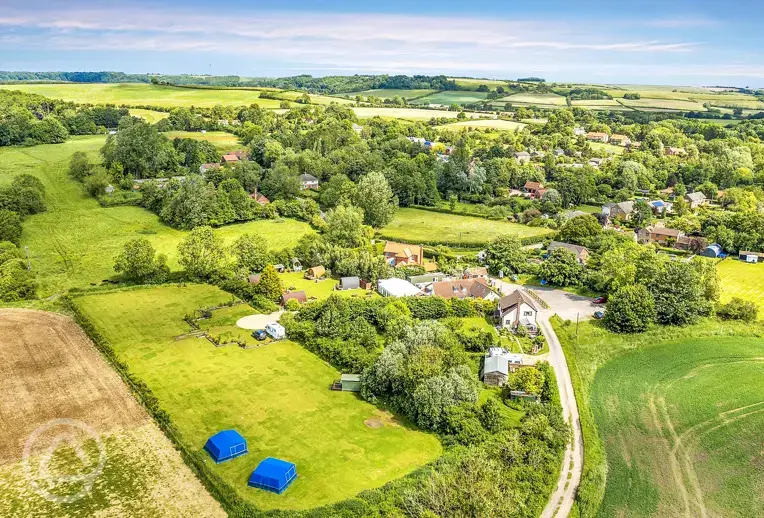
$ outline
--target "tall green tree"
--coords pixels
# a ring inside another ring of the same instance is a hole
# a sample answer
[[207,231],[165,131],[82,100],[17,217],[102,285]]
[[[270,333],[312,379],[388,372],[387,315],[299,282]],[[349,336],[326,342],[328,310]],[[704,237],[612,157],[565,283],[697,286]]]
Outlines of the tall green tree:
[[157,255],[155,250],[149,241],[144,238],[137,238],[129,241],[124,245],[122,250],[115,258],[114,270],[130,280],[141,282],[155,282],[163,280],[170,271],[166,264],[166,256],[162,255]]
[[654,299],[648,290],[642,285],[633,285],[623,287],[610,296],[606,308],[604,320],[605,326],[612,331],[620,333],[633,333],[645,331],[656,319],[656,307]]
[[270,300],[277,301],[283,293],[283,285],[277,271],[273,265],[267,265],[263,270],[260,278],[260,282],[257,284],[258,292]]
[[363,209],[364,215],[364,223],[375,228],[380,228],[386,225],[392,220],[397,206],[397,202],[387,181],[382,172],[371,172],[361,178],[358,184],[355,196],[355,205]]
[[260,272],[268,265],[268,254],[267,241],[260,236],[253,234],[245,233],[238,238],[233,244],[231,248],[231,252],[235,259],[239,267],[249,272]]
[[181,242],[178,247],[179,261],[189,277],[201,279],[208,279],[220,273],[225,268],[226,255],[222,240],[218,237],[210,227],[204,226],[195,228]]

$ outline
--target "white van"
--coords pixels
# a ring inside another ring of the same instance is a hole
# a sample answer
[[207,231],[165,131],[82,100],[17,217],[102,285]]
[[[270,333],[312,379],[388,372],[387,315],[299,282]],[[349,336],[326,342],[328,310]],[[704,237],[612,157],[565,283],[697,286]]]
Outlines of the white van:
[[279,340],[285,338],[285,328],[276,322],[273,322],[266,325],[265,328],[266,333],[271,336],[275,340]]

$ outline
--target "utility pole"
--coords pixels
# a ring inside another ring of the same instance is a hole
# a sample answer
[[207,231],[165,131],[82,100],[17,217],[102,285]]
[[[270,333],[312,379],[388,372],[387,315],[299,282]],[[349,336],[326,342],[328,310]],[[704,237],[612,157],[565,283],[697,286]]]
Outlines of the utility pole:
[[31,264],[29,251],[29,247],[27,246],[24,247],[25,250],[27,262],[27,269],[31,271]]
[[576,332],[576,338],[578,342],[578,338],[579,322],[579,317],[580,313],[577,312]]

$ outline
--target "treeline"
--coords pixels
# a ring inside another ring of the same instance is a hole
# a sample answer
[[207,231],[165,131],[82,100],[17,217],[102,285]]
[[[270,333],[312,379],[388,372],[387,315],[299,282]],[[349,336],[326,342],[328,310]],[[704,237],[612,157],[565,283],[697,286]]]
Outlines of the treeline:
[[0,82],[63,82],[86,83],[147,83],[158,82],[170,84],[187,85],[234,86],[240,86],[240,78],[236,76],[219,76],[183,74],[179,75],[151,74],[128,74],[120,72],[24,72],[0,71]]
[[127,109],[108,106],[85,107],[62,101],[49,99],[43,96],[15,91],[0,90],[0,146],[17,145],[17,144],[30,145],[65,142],[69,135],[84,135],[105,133],[107,128],[116,127],[120,119],[129,113]]

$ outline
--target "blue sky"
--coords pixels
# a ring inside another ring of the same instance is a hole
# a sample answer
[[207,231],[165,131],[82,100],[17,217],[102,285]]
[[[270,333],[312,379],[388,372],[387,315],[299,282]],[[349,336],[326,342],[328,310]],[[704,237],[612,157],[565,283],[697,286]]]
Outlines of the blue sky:
[[495,78],[512,78],[534,75],[557,81],[609,83],[764,86],[764,38],[760,32],[764,11],[763,1],[672,1],[604,2],[483,0],[427,2],[402,1],[368,2],[337,0],[305,1],[180,0],[122,2],[83,0],[0,0],[0,70],[109,70],[131,72],[234,74],[244,76],[279,76],[309,73],[316,75],[364,73],[443,74]]

